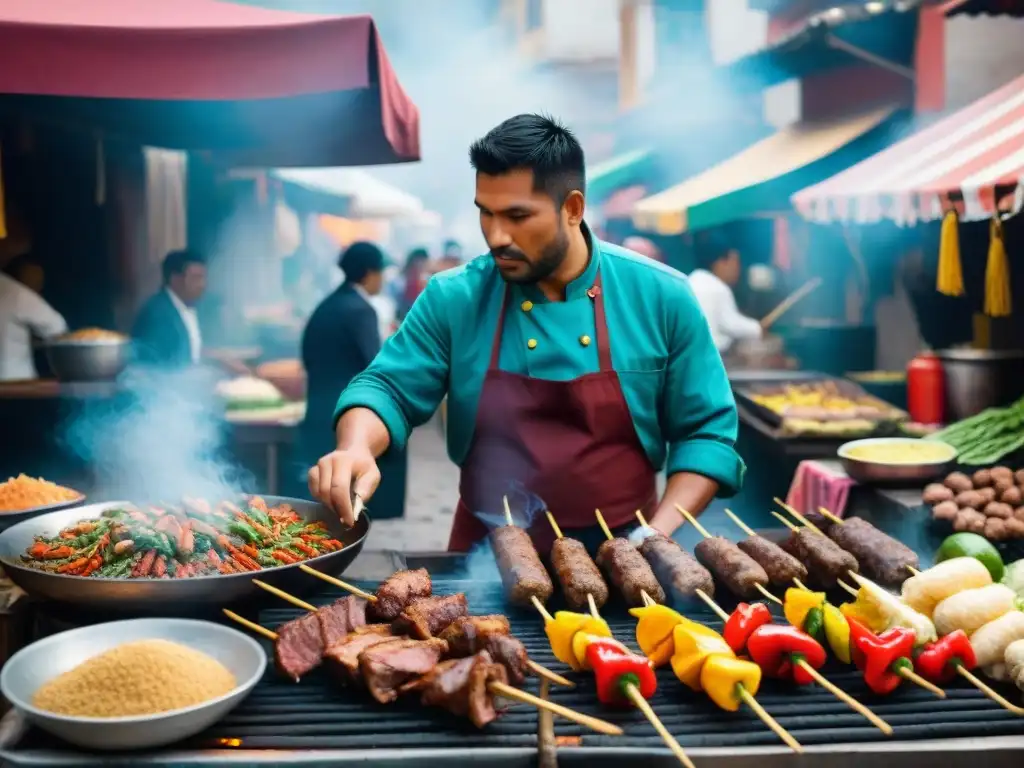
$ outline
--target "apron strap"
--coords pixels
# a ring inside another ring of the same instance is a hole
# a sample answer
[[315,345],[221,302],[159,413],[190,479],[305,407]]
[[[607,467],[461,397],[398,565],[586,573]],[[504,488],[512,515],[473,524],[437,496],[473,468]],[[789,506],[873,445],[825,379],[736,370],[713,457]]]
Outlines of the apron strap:
[[595,333],[599,362],[600,371],[606,372],[613,371],[608,330],[603,296],[601,272],[598,268],[593,286],[587,292],[593,301],[595,318]]
[[493,340],[488,371],[499,370],[500,350],[510,289],[506,283],[503,292],[503,296],[501,306]]

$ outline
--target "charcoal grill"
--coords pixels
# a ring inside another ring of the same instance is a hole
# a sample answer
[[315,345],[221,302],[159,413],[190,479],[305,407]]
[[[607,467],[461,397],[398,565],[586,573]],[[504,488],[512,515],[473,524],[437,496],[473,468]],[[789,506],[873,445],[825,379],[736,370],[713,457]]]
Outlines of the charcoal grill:
[[[337,690],[318,672],[294,685],[269,672],[247,701],[212,729],[172,750],[151,754],[113,757],[83,754],[31,729],[14,745],[0,749],[0,757],[7,766],[92,766],[97,764],[133,766],[256,765],[314,766],[371,764],[377,768],[417,765],[520,767],[537,765],[537,714],[520,704],[482,732],[439,710],[427,709],[410,700],[391,706],[378,705],[361,693]],[[818,687],[798,688],[768,681],[757,698],[808,750],[802,758],[792,755],[750,712],[725,713],[682,686],[667,669],[659,672],[659,691],[651,703],[669,729],[701,768],[773,768],[778,764],[815,768],[860,768],[870,759],[876,766],[966,768],[983,761],[987,768],[1018,766],[1024,745],[1024,719],[1008,714],[970,686],[955,684],[944,701],[906,684],[890,698],[871,695],[855,673],[837,665],[823,672],[894,725],[895,735],[888,740],[867,722]],[[577,689],[551,688],[552,700],[619,724],[626,730],[623,737],[603,737],[559,719],[555,720],[559,764],[566,768],[635,765],[639,759],[652,768],[677,765],[647,722],[635,710],[611,711],[597,705],[591,679],[579,674]],[[474,613],[507,612],[498,584],[435,579],[436,594],[465,591]],[[533,612],[510,613],[514,630],[537,662],[562,670],[548,648],[542,626]],[[622,607],[605,610],[616,636],[632,643],[634,624]],[[292,608],[272,608],[259,613],[260,624],[272,628],[299,614]],[[709,614],[691,613],[693,618],[720,628],[720,622]],[[338,593],[322,593],[310,601],[323,605],[338,597]]]

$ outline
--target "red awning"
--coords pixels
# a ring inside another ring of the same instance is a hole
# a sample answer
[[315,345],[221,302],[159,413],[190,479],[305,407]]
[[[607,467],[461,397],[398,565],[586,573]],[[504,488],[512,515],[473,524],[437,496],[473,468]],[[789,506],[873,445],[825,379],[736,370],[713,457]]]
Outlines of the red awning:
[[952,201],[966,221],[990,218],[996,209],[1018,211],[1024,206],[1024,77],[1020,77],[985,97],[841,173],[793,195],[792,202],[804,217],[824,224],[832,221],[866,223],[889,219],[904,224],[940,219]]
[[419,160],[419,115],[391,68],[371,16],[308,15],[209,0],[0,0],[0,108],[82,124],[156,146],[234,153],[238,160],[265,165],[361,165]]

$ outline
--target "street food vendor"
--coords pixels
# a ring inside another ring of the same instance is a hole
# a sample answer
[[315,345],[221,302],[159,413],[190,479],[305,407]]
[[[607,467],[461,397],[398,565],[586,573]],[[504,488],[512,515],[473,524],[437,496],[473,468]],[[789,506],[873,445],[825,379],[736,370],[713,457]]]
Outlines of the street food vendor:
[[741,259],[738,249],[712,238],[698,249],[698,259],[699,267],[690,274],[690,285],[706,317],[716,346],[721,353],[727,353],[736,341],[761,339],[764,332],[761,322],[742,314],[738,309],[733,289],[741,278]]
[[[571,131],[545,116],[523,114],[505,121],[471,146],[469,159],[476,172],[475,202],[490,253],[431,279],[402,325],[370,365],[342,393],[335,412],[337,447],[309,471],[310,492],[352,523],[354,494],[368,501],[381,478],[376,461],[391,446],[404,446],[413,428],[427,421],[448,395],[448,453],[461,468],[460,497],[449,541],[451,551],[466,551],[489,531],[481,518],[501,520],[503,496],[516,481],[543,500],[562,528],[578,538],[594,540],[596,507],[612,527],[630,530],[635,542],[655,530],[670,534],[681,522],[675,503],[699,514],[715,495],[733,495],[741,483],[744,467],[736,451],[737,413],[726,375],[705,320],[684,275],[630,251],[596,240],[585,223],[585,154]],[[530,529],[542,552],[550,545],[550,527],[542,514]],[[656,472],[667,466],[668,482],[663,498],[657,498]],[[632,532],[638,508],[646,513],[651,529]]]

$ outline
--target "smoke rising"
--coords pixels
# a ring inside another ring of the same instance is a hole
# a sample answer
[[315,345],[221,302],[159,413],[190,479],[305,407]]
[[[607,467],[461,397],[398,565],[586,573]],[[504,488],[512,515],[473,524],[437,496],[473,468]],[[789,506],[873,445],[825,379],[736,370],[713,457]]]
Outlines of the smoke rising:
[[95,478],[95,493],[98,498],[150,503],[179,500],[184,496],[202,497],[210,500],[233,498],[254,488],[252,477],[225,459],[222,408],[214,395],[215,373],[202,369],[179,372],[158,372],[130,368],[119,383],[122,394],[112,399],[100,398],[85,399],[81,408],[65,425],[63,439],[67,448],[92,466]]
[[[529,491],[520,481],[510,481],[506,493],[513,522],[517,527],[530,528],[545,512],[547,507],[543,499]],[[465,561],[460,578],[478,582],[492,582],[500,580],[500,575],[490,539],[488,538],[471,549]],[[503,509],[499,511],[475,511],[474,515],[491,530],[508,524]]]

